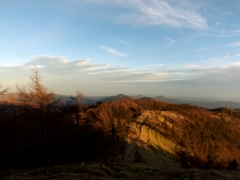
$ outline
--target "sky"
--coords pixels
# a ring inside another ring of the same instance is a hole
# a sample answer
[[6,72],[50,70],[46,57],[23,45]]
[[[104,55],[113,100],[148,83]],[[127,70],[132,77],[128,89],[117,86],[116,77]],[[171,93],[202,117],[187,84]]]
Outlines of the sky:
[[192,0],[71,0],[56,0],[52,1],[46,0],[0,0],[0,83],[3,88],[9,87],[11,92],[16,92],[16,84],[26,85],[34,67],[39,69],[43,84],[51,89],[56,93],[67,95],[74,94],[78,88],[86,96],[104,96],[121,94],[154,96],[163,95],[167,97],[193,97],[216,98],[224,100],[231,100],[240,101],[240,0],[204,0],[200,1]]

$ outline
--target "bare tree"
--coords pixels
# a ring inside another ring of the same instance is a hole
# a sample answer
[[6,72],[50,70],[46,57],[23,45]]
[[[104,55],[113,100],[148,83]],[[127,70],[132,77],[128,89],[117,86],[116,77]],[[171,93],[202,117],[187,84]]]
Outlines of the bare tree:
[[[0,96],[6,95],[4,94],[8,92],[8,88],[5,89],[0,91]],[[1,106],[0,111],[4,111],[2,110],[6,109],[6,107],[2,107]],[[0,85],[0,89],[2,86],[3,85]],[[0,101],[1,103],[1,99]]]
[[35,109],[39,109],[41,113],[41,116],[44,117],[49,108],[50,108],[54,105],[59,102],[59,100],[55,100],[55,96],[52,90],[51,90],[45,86],[41,83],[42,79],[39,74],[39,71],[36,67],[35,69],[34,67],[32,76],[30,76],[30,82],[26,85],[28,86],[19,87],[21,86],[17,85],[18,96],[18,100],[28,106]]
[[[1,91],[0,90],[0,95],[4,95],[6,92],[7,94],[8,88],[5,89]],[[3,85],[0,85],[0,89],[2,86]]]
[[34,67],[33,72],[33,73],[30,77],[30,81],[26,86],[20,87],[21,86],[17,85],[18,96],[18,99],[25,108],[29,109],[34,110],[34,116],[38,118],[40,121],[42,125],[41,125],[43,141],[43,147],[45,151],[46,165],[48,166],[50,165],[50,161],[48,143],[47,129],[48,113],[54,110],[59,103],[60,99],[55,99],[55,95],[54,95],[53,91],[48,88],[41,83],[42,79],[39,74],[39,69],[35,68]]

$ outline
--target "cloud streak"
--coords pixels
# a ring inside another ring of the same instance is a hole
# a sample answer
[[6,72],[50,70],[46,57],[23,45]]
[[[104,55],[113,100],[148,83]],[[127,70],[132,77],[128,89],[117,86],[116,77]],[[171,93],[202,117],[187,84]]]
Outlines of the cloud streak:
[[98,46],[99,48],[111,54],[116,55],[121,57],[125,57],[128,55],[124,53],[111,48],[104,46]]
[[225,45],[225,47],[240,47],[240,41],[234,41],[236,42],[232,42]]
[[130,43],[124,40],[117,38],[113,38],[113,39],[122,44],[130,45]]
[[240,36],[240,30],[223,30],[218,36],[219,37],[223,37],[221,38],[227,37]]
[[[163,25],[167,25],[177,27],[185,28],[204,29],[208,27],[207,23],[204,17],[201,16],[193,6],[185,1],[178,2],[174,2],[174,4],[170,4],[168,1],[162,0],[161,1],[155,0],[112,0],[110,4],[113,6],[121,7],[128,10],[127,12],[119,15],[119,21],[123,23],[130,23],[136,25],[146,26]],[[105,0],[95,1],[95,0],[90,2],[105,4],[109,4],[109,1]]]
[[177,42],[176,41],[176,40],[166,37],[163,38],[168,41],[167,45],[166,43],[165,46],[169,46]]

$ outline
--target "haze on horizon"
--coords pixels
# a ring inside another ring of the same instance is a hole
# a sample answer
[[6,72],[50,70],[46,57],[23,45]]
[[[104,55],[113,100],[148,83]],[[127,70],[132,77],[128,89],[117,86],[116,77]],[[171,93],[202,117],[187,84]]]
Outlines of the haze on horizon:
[[167,97],[201,97],[240,101],[240,72],[240,1],[229,1],[205,0],[198,2],[191,0],[174,1],[170,0],[114,0],[110,1],[104,0],[84,0],[32,1],[28,0],[16,1],[0,1],[0,83],[4,88],[9,87],[11,92],[16,92],[16,84],[22,85],[28,82],[34,66],[40,68],[40,74],[43,78],[43,84],[52,89],[55,93],[68,95],[75,93],[78,88],[85,95],[91,95],[106,96],[120,94],[135,95],[142,94],[148,96],[154,96],[163,95]]

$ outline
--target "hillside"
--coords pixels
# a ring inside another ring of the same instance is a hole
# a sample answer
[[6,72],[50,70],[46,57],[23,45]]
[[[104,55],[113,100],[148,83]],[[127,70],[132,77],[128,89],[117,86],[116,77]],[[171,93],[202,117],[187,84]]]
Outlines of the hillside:
[[[105,131],[111,131],[113,121],[117,122],[118,126],[116,129],[120,136],[124,136],[128,143],[126,150],[126,162],[133,162],[135,152],[139,151],[144,162],[150,165],[169,166],[174,166],[178,167],[183,166],[187,167],[210,168],[228,168],[232,160],[236,159],[239,163],[240,157],[238,153],[240,149],[238,145],[240,141],[238,137],[240,134],[239,125],[240,119],[240,114],[232,109],[226,108],[221,108],[218,110],[211,111],[198,107],[190,105],[184,105],[170,104],[150,99],[143,100],[123,100],[102,104],[93,111],[97,110],[98,114],[98,118],[103,120],[104,123],[109,129]],[[127,131],[121,131],[127,128]]]
[[[2,158],[0,168],[3,170],[22,167],[34,167],[45,166],[46,160],[50,161],[51,166],[76,163],[75,164],[92,162],[104,164],[115,173],[123,171],[127,168],[134,174],[137,168],[149,169],[149,171],[159,172],[163,167],[166,171],[174,171],[174,174],[182,168],[215,169],[238,169],[238,162],[240,162],[240,112],[234,110],[229,108],[221,108],[209,110],[191,105],[176,104],[172,104],[149,98],[142,99],[128,98],[113,101],[99,103],[96,105],[81,105],[80,108],[77,104],[58,109],[54,107],[47,112],[46,117],[47,122],[46,129],[48,140],[48,150],[44,149],[44,140],[42,134],[41,116],[39,116],[40,109],[34,108],[21,104],[2,109],[0,120],[1,140],[0,153]],[[213,173],[215,177],[219,173]]]
[[[227,168],[229,165],[229,159],[240,161],[240,157],[238,153],[240,149],[239,145],[239,138],[235,135],[240,133],[239,128],[240,126],[239,119],[235,117],[240,115],[233,110],[224,108],[213,110],[213,113],[199,108],[191,107],[194,111],[192,113],[182,114],[177,110],[164,111],[154,110],[144,110],[136,121],[131,124],[128,133],[127,140],[130,146],[127,150],[127,154],[134,154],[134,151],[138,150],[142,155],[144,162],[148,164],[162,166],[180,167],[181,157],[185,161],[182,165],[197,167],[208,167]],[[203,132],[204,136],[199,138],[199,137]],[[180,152],[181,147],[184,151]],[[195,116],[196,119],[190,119]],[[208,120],[203,120],[202,118],[206,118]],[[203,112],[203,115],[198,114]]]

